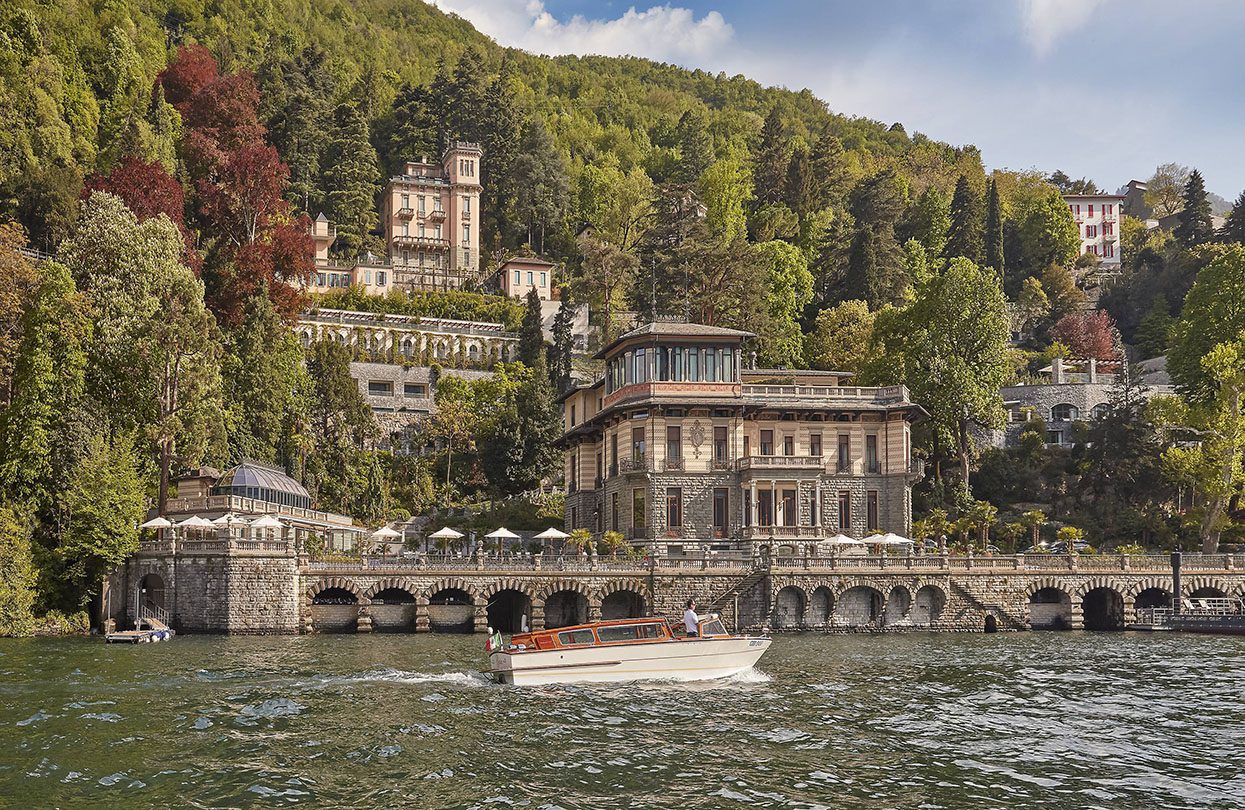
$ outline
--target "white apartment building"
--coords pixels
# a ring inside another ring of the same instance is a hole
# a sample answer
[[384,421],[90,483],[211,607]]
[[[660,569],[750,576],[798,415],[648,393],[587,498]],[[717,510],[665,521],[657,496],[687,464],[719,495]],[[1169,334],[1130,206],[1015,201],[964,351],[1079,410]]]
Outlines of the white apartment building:
[[1077,224],[1081,242],[1080,254],[1092,253],[1100,259],[1100,267],[1107,271],[1118,270],[1121,262],[1119,235],[1121,209],[1125,199],[1122,195],[1106,194],[1082,195],[1066,194],[1062,196],[1068,205]]

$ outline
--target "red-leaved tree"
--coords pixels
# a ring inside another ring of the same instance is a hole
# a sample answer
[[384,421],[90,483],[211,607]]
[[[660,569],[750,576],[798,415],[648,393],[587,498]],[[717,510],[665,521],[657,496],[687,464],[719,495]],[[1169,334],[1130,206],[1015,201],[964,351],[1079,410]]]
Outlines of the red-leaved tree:
[[1067,345],[1074,357],[1083,359],[1118,360],[1121,354],[1119,335],[1114,321],[1105,310],[1095,310],[1091,312],[1076,312],[1065,315],[1055,325],[1051,333],[1051,338]]
[[195,248],[193,235],[185,223],[185,195],[181,184],[169,174],[159,162],[147,163],[132,155],[126,155],[108,174],[93,173],[85,181],[81,199],[86,199],[94,190],[104,191],[117,195],[141,222],[163,213],[177,226],[185,241],[184,261],[198,276],[202,267],[202,257]]
[[159,78],[167,98],[181,112],[183,127],[182,156],[198,193],[197,221],[204,235],[211,240],[204,276],[208,305],[222,323],[239,323],[248,297],[266,292],[279,312],[288,320],[295,318],[305,302],[300,288],[313,272],[313,244],[308,234],[309,222],[293,217],[291,205],[283,197],[289,174],[274,148],[265,141],[266,131],[258,116],[259,93],[250,73],[222,74],[209,52],[199,46],[184,46]]

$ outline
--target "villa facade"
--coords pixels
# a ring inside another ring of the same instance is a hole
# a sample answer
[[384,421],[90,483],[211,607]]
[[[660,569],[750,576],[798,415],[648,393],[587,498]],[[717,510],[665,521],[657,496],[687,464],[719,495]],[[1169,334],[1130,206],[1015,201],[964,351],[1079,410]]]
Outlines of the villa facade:
[[911,483],[920,471],[911,459],[911,424],[924,415],[903,386],[877,388],[852,386],[849,373],[745,369],[745,341],[755,336],[743,331],[685,323],[653,322],[620,336],[595,356],[605,362],[606,376],[592,384],[576,388],[563,396],[564,433],[561,439],[567,492],[565,528],[611,531],[675,552],[687,544],[820,539],[841,533],[858,537],[878,531],[908,532],[911,520]]

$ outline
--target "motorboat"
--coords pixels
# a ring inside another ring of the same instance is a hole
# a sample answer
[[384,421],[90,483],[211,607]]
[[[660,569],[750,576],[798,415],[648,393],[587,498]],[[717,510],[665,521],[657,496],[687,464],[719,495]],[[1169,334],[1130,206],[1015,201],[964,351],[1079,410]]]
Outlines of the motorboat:
[[521,685],[536,684],[662,680],[694,681],[728,677],[751,669],[772,643],[768,637],[740,636],[728,633],[716,613],[701,617],[698,636],[677,635],[667,620],[657,617],[598,621],[548,630],[520,633],[490,655],[491,674],[501,683]]

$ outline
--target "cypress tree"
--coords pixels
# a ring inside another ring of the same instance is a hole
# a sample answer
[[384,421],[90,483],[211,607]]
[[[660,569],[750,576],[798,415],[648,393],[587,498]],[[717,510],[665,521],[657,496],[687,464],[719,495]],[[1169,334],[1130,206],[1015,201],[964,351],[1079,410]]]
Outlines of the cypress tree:
[[689,185],[696,183],[714,159],[711,137],[708,130],[708,121],[703,112],[693,107],[682,114],[676,130],[680,149],[680,157],[674,173],[674,178],[677,182]]
[[754,180],[757,207],[767,204],[781,202],[786,178],[788,155],[788,146],[784,124],[776,106],[770,110],[763,126],[759,145],[754,157]]
[[560,305],[552,326],[553,339],[552,358],[550,365],[550,373],[555,392],[562,392],[569,387],[572,369],[573,346],[574,340],[573,329],[574,307],[569,285],[562,286]]
[[987,266],[992,268],[1002,277],[1005,272],[1005,262],[1003,228],[1000,199],[996,181],[992,177],[988,185],[986,208],[984,240],[985,262]]
[[339,247],[349,256],[357,255],[368,236],[377,224],[375,197],[379,180],[379,171],[377,155],[370,142],[368,122],[354,103],[342,103],[335,112],[333,133],[325,151],[323,182],[323,193],[329,217],[336,226]]
[[1226,219],[1220,235],[1224,241],[1245,244],[1245,190],[1238,197]]
[[907,209],[897,229],[897,238],[904,242],[910,239],[916,239],[924,248],[928,256],[936,258],[942,256],[945,249],[951,220],[948,200],[938,187],[930,184]]
[[531,288],[526,297],[526,309],[520,330],[519,341],[519,360],[530,368],[535,367],[538,361],[543,361],[544,355],[544,341],[542,329],[542,322],[541,301],[535,289]]
[[788,164],[784,184],[784,200],[789,208],[801,219],[814,210],[814,198],[815,186],[809,152],[803,145],[799,145],[793,151]]
[[1202,175],[1195,168],[1190,174],[1183,193],[1184,209],[1178,213],[1178,224],[1174,231],[1174,235],[1178,242],[1187,248],[1209,241],[1214,236],[1210,203],[1207,196]]
[[946,258],[964,257],[977,264],[981,264],[983,251],[983,216],[981,200],[973,189],[964,175],[960,176],[951,203],[951,222],[945,254]]

